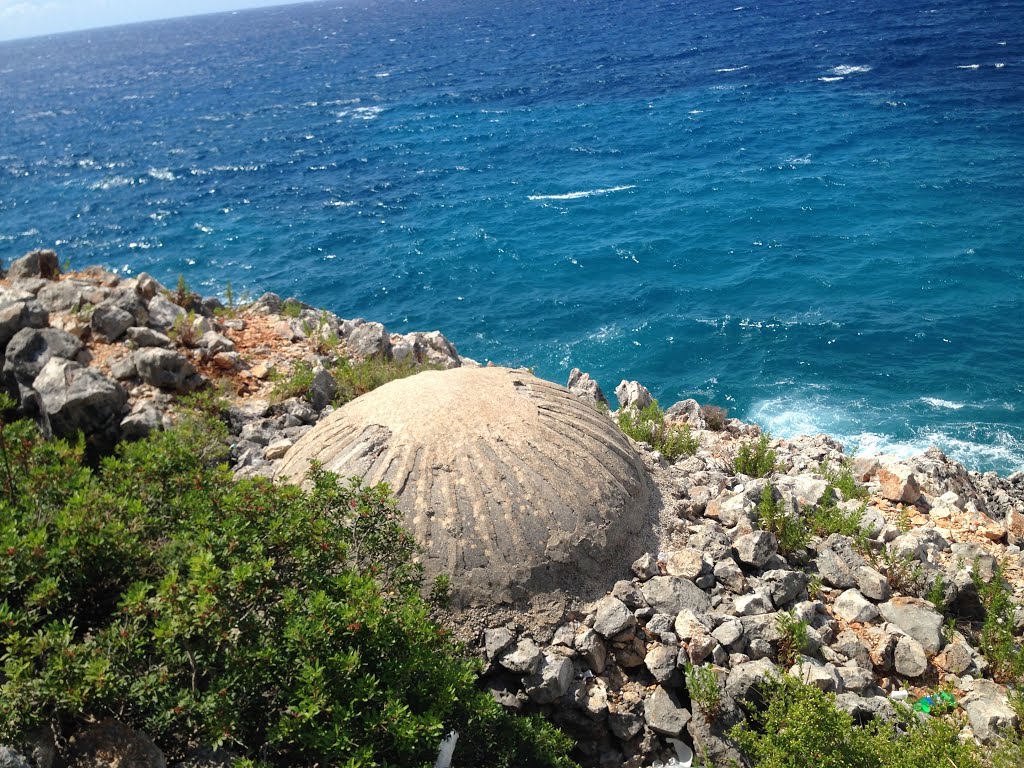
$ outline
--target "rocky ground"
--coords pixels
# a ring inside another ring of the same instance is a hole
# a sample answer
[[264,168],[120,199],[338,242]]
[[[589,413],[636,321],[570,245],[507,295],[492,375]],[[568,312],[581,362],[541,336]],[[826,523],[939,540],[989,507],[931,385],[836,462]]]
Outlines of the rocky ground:
[[[989,744],[1000,728],[1018,725],[1004,676],[978,651],[982,607],[974,574],[989,583],[999,567],[1017,606],[1024,596],[1024,472],[1007,477],[969,471],[934,449],[910,459],[847,457],[838,443],[823,435],[771,441],[776,469],[760,479],[736,473],[734,461],[741,446],[758,441],[760,430],[685,401],[668,409],[669,423],[686,424],[700,444],[695,454],[671,462],[643,443],[636,446],[662,498],[659,545],[632,565],[633,576],[593,603],[538,606],[544,621],[498,612],[474,615],[462,634],[485,662],[484,683],[509,707],[546,713],[577,740],[584,765],[642,765],[667,757],[677,737],[719,764],[741,758],[725,732],[745,716],[741,704],[768,675],[790,674],[837,695],[836,704],[862,720],[893,717],[894,701],[917,699],[943,688],[954,694],[967,737]],[[272,475],[275,463],[328,410],[338,386],[326,362],[340,355],[355,360],[375,357],[446,368],[469,364],[439,332],[396,335],[377,323],[345,319],[269,293],[242,309],[165,288],[145,274],[126,279],[95,269],[62,275],[54,253],[43,250],[14,261],[0,285],[0,345],[5,383],[28,413],[56,436],[82,430],[96,453],[174,422],[174,404],[182,395],[211,387],[227,396],[235,473]],[[779,552],[779,537],[762,529],[759,508],[766,490],[780,511],[795,518],[822,506],[860,515],[856,531],[811,537],[793,551]],[[691,695],[684,672],[687,663],[713,672],[721,694],[712,712]],[[865,498],[845,498],[822,473],[823,466],[847,469],[866,491]],[[605,396],[589,377],[574,370],[568,389],[599,407]],[[639,382],[623,382],[617,391],[621,407],[643,406],[650,395]],[[303,397],[287,397],[280,383],[301,369],[312,377]],[[1009,631],[1020,647],[1024,610],[1017,608]],[[793,627],[804,628],[806,641],[794,648]]]

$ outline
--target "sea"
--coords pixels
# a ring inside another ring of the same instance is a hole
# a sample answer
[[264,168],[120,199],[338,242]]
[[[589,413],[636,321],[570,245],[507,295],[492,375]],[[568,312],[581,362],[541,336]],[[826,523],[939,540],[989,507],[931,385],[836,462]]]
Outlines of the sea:
[[146,271],[172,287],[180,276],[203,294],[255,297],[268,290],[349,316],[381,321],[393,332],[440,329],[470,358],[532,369],[560,383],[574,366],[592,374],[609,396],[621,379],[638,379],[666,406],[684,397],[712,403],[781,437],[824,431],[854,452],[910,454],[934,445],[974,470],[1010,473],[1024,468],[1024,0],[729,0],[329,0],[0,43],[0,257],[6,262],[34,248],[51,247],[74,268],[99,263],[127,276]]

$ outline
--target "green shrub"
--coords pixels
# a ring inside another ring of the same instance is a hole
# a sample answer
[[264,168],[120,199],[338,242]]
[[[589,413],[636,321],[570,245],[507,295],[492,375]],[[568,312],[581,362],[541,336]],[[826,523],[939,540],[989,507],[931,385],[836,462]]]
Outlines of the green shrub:
[[783,499],[775,500],[772,487],[768,484],[762,491],[757,509],[758,515],[758,523],[761,529],[774,534],[777,538],[779,551],[785,556],[806,547],[809,542],[809,534],[802,516],[787,513]]
[[653,401],[643,409],[629,407],[620,409],[618,416],[618,423],[621,430],[634,440],[648,444],[671,461],[681,457],[695,454],[699,447],[699,441],[693,436],[689,425],[666,425],[664,412],[660,408],[657,401]]
[[308,490],[256,480],[235,482],[221,459],[225,446],[204,424],[185,418],[180,427],[119,448],[95,472],[82,464],[82,442],[43,441],[30,423],[3,424],[0,435],[3,471],[0,513],[0,742],[23,744],[30,730],[113,716],[148,733],[173,761],[194,745],[225,746],[253,765],[422,765],[432,763],[442,736],[453,727],[460,732],[457,765],[570,765],[567,738],[541,719],[510,715],[476,685],[477,669],[430,619],[414,545],[386,488],[347,483],[313,465]]
[[920,720],[907,710],[902,713],[897,723],[889,723],[876,719],[864,727],[857,726],[851,716],[835,707],[835,696],[789,677],[765,683],[766,710],[752,712],[749,722],[731,728],[730,733],[754,768],[928,768],[981,768],[984,761],[976,744],[959,742],[959,727],[938,717]]
[[778,662],[785,667],[789,667],[796,663],[797,659],[807,646],[808,637],[807,632],[808,625],[806,621],[797,618],[792,611],[781,611],[777,613],[776,623],[781,636],[778,642]]
[[777,458],[775,452],[769,448],[769,438],[768,434],[762,434],[755,446],[745,442],[740,448],[734,462],[734,469],[736,473],[755,478],[766,477],[776,470],[777,464]]
[[708,429],[714,431],[721,431],[725,429],[728,412],[726,409],[710,404],[702,404],[700,409]]
[[270,395],[272,399],[278,402],[294,397],[308,398],[310,393],[315,375],[311,364],[301,360],[295,362],[290,372],[285,374],[276,370],[272,371],[270,377],[273,384]]
[[301,315],[303,307],[302,303],[293,298],[287,298],[282,304],[280,314],[284,317],[291,319],[296,319]]
[[436,370],[437,366],[427,365],[419,365],[411,361],[398,362],[376,357],[360,361],[352,361],[342,358],[331,370],[337,385],[337,393],[335,397],[335,405],[341,405],[359,396],[375,389],[391,381],[407,377],[425,370]]
[[993,678],[1000,682],[1024,683],[1024,650],[1019,639],[1014,636],[1014,611],[1017,606],[1013,598],[1013,594],[1005,579],[1005,562],[998,562],[991,580],[982,578],[976,562],[972,570],[972,578],[985,612],[978,638],[978,648],[991,666]]
[[844,500],[865,500],[869,498],[869,493],[866,488],[859,484],[853,476],[851,462],[846,460],[837,468],[833,468],[825,462],[821,464],[820,471],[828,483],[830,488],[837,490],[841,493]]
[[721,706],[721,694],[716,673],[711,665],[694,666],[691,662],[686,662],[684,670],[684,676],[686,687],[692,703],[699,708],[708,721],[713,721],[719,713]]

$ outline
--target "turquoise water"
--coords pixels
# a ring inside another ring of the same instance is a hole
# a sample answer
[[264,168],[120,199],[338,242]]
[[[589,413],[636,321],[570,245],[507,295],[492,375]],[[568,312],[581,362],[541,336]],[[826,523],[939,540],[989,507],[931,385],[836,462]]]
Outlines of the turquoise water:
[[180,274],[207,293],[276,291],[352,316],[378,319],[394,331],[440,328],[470,357],[532,366],[543,376],[563,382],[572,366],[588,370],[608,392],[624,377],[641,379],[665,404],[687,396],[718,404],[781,435],[825,430],[860,450],[915,451],[935,443],[973,468],[1012,471],[1024,467],[1024,252],[1024,2],[867,2],[769,4],[566,2],[335,1],[0,43],[0,256],[8,260],[33,247],[52,246],[76,265],[99,263],[130,273],[146,270],[172,285]]

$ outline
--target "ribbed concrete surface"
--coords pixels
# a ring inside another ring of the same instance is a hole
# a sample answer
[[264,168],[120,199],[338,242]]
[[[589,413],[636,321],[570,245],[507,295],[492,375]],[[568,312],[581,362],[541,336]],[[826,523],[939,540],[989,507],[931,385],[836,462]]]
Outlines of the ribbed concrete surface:
[[466,607],[520,602],[533,594],[561,590],[590,599],[626,575],[633,558],[643,552],[653,494],[640,459],[609,418],[573,397],[566,389],[521,371],[493,367],[424,372],[386,385],[345,405],[304,435],[283,460],[277,476],[299,481],[313,459],[342,476],[362,476],[367,483],[387,482],[396,494],[408,525],[425,551],[422,558],[428,579],[444,571],[452,576],[457,604]]

